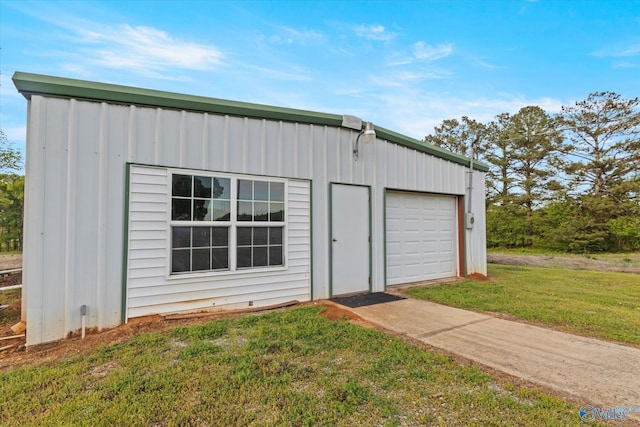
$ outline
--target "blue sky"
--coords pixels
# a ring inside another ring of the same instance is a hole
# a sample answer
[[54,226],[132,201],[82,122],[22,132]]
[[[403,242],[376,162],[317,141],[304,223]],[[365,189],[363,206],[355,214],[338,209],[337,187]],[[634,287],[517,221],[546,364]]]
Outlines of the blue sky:
[[10,81],[15,70],[340,114],[350,114],[420,140],[443,120],[466,115],[484,122],[503,112],[514,113],[526,105],[537,105],[553,113],[595,91],[612,90],[627,98],[640,95],[640,1],[518,0],[488,1],[172,1],[165,0],[89,1],[34,1],[0,0],[0,129],[23,151],[26,135],[26,102]]

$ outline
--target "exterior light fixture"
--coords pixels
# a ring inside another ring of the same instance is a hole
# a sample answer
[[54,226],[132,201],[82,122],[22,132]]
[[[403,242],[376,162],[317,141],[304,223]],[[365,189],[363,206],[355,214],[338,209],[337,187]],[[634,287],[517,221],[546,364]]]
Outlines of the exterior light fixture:
[[354,160],[358,159],[359,152],[358,147],[359,140],[364,134],[364,143],[371,143],[375,142],[376,136],[375,130],[372,122],[366,122],[364,130],[360,131],[355,141],[353,150]]

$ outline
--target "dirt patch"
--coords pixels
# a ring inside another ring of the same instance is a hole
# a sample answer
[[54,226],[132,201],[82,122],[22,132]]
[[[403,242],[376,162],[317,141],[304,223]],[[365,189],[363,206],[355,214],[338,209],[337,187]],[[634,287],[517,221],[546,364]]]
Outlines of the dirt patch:
[[22,284],[22,272],[17,272],[19,273],[15,273],[0,275],[0,288],[5,287],[14,286]]
[[0,271],[8,270],[13,269],[22,268],[22,254],[0,254]]
[[[213,320],[207,317],[176,320],[167,320],[162,316],[157,315],[131,319],[127,324],[100,331],[93,329],[87,330],[85,339],[81,339],[79,332],[70,335],[65,339],[50,343],[25,347],[25,339],[10,340],[6,345],[15,344],[12,348],[0,351],[0,371],[22,366],[34,366],[76,356],[92,354],[100,346],[117,344],[126,341],[134,336],[145,333],[162,332],[178,326],[202,324]],[[337,305],[327,301],[326,304],[317,302],[304,303],[299,305],[325,305],[326,309],[320,313],[324,317],[333,320],[347,320],[365,327],[372,327],[369,323],[354,313]],[[241,314],[230,314],[234,317]]]
[[470,280],[482,282],[491,280],[489,278],[489,277],[479,273],[473,273],[469,275],[468,276],[469,281]]
[[[0,294],[0,304],[7,305],[9,306],[0,313],[0,338],[8,337],[16,335],[10,328],[20,321],[21,308],[19,298],[16,302],[13,298],[9,299]],[[2,340],[0,343],[0,347],[19,342],[20,341],[8,340]]]
[[[4,271],[9,270],[18,269],[22,268],[22,254],[0,254],[0,271]],[[0,275],[0,288],[5,287],[18,285],[22,284],[22,275],[21,271],[16,273],[6,274]],[[3,304],[2,300],[2,296],[0,293],[0,304]]]
[[147,332],[161,331],[173,326],[178,326],[178,322],[165,322],[161,316],[150,316],[142,318],[133,319],[124,325],[98,332],[94,329],[88,330],[84,340],[77,334],[72,334],[69,338],[55,342],[32,346],[26,348],[22,339],[19,346],[4,351],[0,360],[0,370],[4,370],[10,367],[31,366],[49,362],[54,362],[61,359],[81,355],[91,354],[99,347],[103,345],[110,345],[125,341],[135,335]]
[[609,254],[587,255],[528,255],[496,253],[491,253],[487,255],[487,262],[499,264],[571,269],[618,272],[623,272],[640,274],[640,253],[636,254],[625,254],[621,255]]
[[326,309],[320,313],[321,316],[330,320],[343,320],[364,322],[364,319],[363,319],[352,311],[341,306],[330,302],[325,305]]

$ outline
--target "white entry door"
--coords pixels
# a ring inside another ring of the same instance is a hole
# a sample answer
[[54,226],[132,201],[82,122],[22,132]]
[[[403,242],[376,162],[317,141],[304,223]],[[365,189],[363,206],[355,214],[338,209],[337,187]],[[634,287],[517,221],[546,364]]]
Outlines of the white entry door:
[[370,291],[370,220],[369,209],[370,191],[369,187],[351,185],[331,184],[331,228],[332,296]]

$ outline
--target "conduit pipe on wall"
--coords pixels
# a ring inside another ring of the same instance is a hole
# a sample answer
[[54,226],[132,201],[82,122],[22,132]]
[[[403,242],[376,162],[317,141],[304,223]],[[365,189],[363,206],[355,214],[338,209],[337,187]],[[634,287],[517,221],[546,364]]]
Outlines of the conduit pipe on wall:
[[[474,222],[474,216],[472,210],[473,181],[474,169],[473,171],[474,155],[474,150],[479,138],[476,137],[470,146],[470,157],[468,174],[469,176],[468,180],[468,184],[467,211],[465,215],[465,229],[470,230],[473,228]],[[468,253],[469,263],[473,266],[475,265],[474,258],[473,249],[473,244],[468,245]]]

